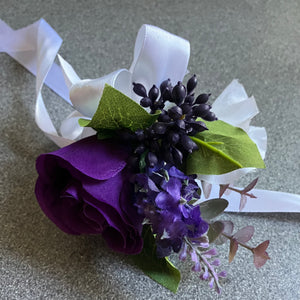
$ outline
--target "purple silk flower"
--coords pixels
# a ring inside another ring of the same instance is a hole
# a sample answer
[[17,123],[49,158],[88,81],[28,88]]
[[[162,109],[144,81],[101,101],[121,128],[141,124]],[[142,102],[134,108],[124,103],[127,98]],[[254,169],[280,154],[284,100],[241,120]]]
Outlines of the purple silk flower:
[[133,186],[128,180],[130,175],[125,167],[128,154],[110,142],[97,140],[96,135],[79,141],[51,153],[39,155],[36,165],[39,176],[37,180],[35,191],[37,199],[43,211],[60,229],[69,234],[102,234],[109,247],[116,251],[128,254],[135,254],[141,251],[143,243],[141,235],[142,227],[142,219],[137,213],[132,201]]

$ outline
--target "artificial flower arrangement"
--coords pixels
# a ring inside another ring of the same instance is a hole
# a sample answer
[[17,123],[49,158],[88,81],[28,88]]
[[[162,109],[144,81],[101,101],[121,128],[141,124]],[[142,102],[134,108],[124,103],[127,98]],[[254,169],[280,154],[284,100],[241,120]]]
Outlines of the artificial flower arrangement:
[[[235,231],[232,222],[216,219],[228,207],[227,191],[240,195],[240,211],[245,207],[247,198],[255,198],[251,191],[255,186],[257,179],[244,188],[239,189],[232,186],[235,180],[255,168],[265,168],[263,159],[266,148],[266,137],[264,129],[250,126],[251,119],[258,111],[254,98],[249,98],[241,85],[235,79],[211,105],[209,93],[197,92],[197,75],[190,76],[185,85],[182,80],[186,73],[189,55],[189,42],[154,26],[144,25],[139,32],[135,48],[134,61],[129,71],[122,69],[96,80],[80,80],[74,70],[63,58],[59,57],[61,68],[70,97],[69,101],[76,110],[62,123],[60,137],[53,128],[45,125],[49,117],[40,96],[41,87],[49,73],[59,46],[55,46],[54,57],[49,56],[51,51],[37,52],[48,58],[48,64],[44,71],[42,63],[37,69],[37,93],[36,121],[41,129],[62,148],[51,153],[43,154],[38,157],[36,165],[39,176],[36,183],[35,192],[40,207],[51,221],[67,234],[100,234],[112,250],[131,255],[137,266],[153,279],[175,293],[180,280],[180,272],[167,257],[172,253],[178,253],[180,260],[191,261],[193,271],[219,293],[221,289],[220,279],[227,276],[226,271],[222,270],[215,245],[229,241],[229,262],[233,260],[239,246],[251,251],[256,269],[262,267],[270,257],[266,251],[269,244],[268,239],[254,248],[248,244],[255,230],[251,225]],[[40,39],[38,49],[42,49],[43,42],[54,33],[43,20],[37,25],[44,34]],[[211,187],[217,187],[217,196],[211,196]]]

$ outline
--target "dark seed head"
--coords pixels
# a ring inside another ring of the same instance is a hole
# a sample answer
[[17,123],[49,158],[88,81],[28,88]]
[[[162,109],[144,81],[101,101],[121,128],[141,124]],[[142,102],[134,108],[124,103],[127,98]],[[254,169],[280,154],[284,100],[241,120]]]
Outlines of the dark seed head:
[[174,147],[173,146],[172,152],[175,164],[178,165],[182,164],[183,159],[183,155],[181,151]]
[[193,105],[194,101],[195,101],[194,96],[194,94],[190,95],[188,95],[185,99],[184,103],[186,103],[190,105]]
[[157,85],[153,85],[151,89],[149,91],[149,98],[154,101],[155,100],[156,100],[159,94],[159,89],[155,86]]
[[145,107],[150,107],[152,104],[152,102],[150,98],[146,97],[145,97],[140,100],[140,104],[141,106],[147,108]]
[[172,98],[174,102],[178,105],[182,104],[183,101],[186,95],[186,89],[182,83],[182,82],[179,81],[174,87],[172,91]]
[[161,122],[158,122],[154,123],[152,127],[156,134],[162,135],[166,132],[167,128],[167,127],[166,123]]
[[139,154],[137,155],[141,155],[146,149],[146,147],[142,144],[139,145],[139,147],[138,145],[134,151],[134,153]]
[[148,139],[152,139],[156,137],[156,134],[153,128],[151,127],[147,129],[146,130],[146,138]]
[[201,132],[205,130],[209,130],[208,129],[205,123],[201,121],[197,121],[193,122],[190,122],[189,125],[197,132]]
[[187,93],[190,94],[195,88],[197,84],[197,78],[195,74],[188,80],[187,85]]
[[145,134],[143,130],[141,129],[139,129],[135,131],[135,134],[138,141],[143,141],[145,138]]
[[170,79],[166,79],[168,80],[165,80],[161,83],[160,88],[161,93],[162,95],[167,87],[168,87],[170,91],[171,90],[172,90],[171,80]]
[[210,109],[209,105],[205,104],[200,104],[198,105],[193,107],[193,111],[194,115],[199,117],[203,117],[208,113]]
[[180,129],[183,129],[184,131],[185,127],[185,121],[181,119],[179,119],[175,121],[175,125]]
[[164,107],[164,100],[162,99],[158,99],[160,100],[155,101],[154,105],[156,108],[157,109],[163,109]]
[[203,104],[207,102],[208,101],[211,94],[200,94],[196,99],[195,103],[198,104]]
[[169,122],[171,120],[166,111],[163,110],[161,114],[160,115],[159,114],[158,121],[163,122]]
[[193,141],[186,135],[181,135],[181,139],[180,141],[182,146],[188,153],[192,153],[193,151],[198,149],[198,148],[197,144]]
[[164,149],[163,153],[162,154],[165,161],[165,162],[169,163],[174,164],[174,158],[172,152],[172,148],[167,148],[169,149]]
[[156,155],[154,153],[150,152],[149,151],[146,157],[146,164],[151,168],[152,168],[158,163],[158,159]]
[[192,107],[191,105],[187,103],[183,103],[180,107],[181,107],[183,114],[189,114],[191,112],[192,108]]
[[133,83],[133,91],[138,95],[142,97],[147,97],[147,93],[145,88],[142,84],[138,83]]
[[173,145],[177,144],[178,143],[180,139],[180,135],[177,132],[171,131],[169,132],[167,137],[169,142]]
[[166,87],[162,93],[162,98],[164,101],[168,101],[172,102],[173,101],[172,98],[171,89],[170,87]]
[[213,112],[209,111],[203,118],[204,120],[209,121],[213,121],[217,120],[217,118],[215,114]]
[[173,119],[174,120],[180,119],[182,116],[182,109],[178,106],[174,106],[168,110],[168,113],[169,117]]

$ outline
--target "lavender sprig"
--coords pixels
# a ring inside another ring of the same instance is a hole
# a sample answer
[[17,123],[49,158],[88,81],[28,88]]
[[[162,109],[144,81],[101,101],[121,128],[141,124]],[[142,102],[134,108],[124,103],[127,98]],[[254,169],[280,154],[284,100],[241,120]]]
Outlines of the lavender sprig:
[[[217,250],[214,248],[204,252],[199,251],[199,245],[193,243],[187,238],[185,238],[185,242],[187,246],[183,248],[183,252],[189,253],[192,260],[195,264],[192,270],[196,272],[201,272],[200,279],[204,281],[208,281],[210,288],[213,288],[214,284],[217,293],[221,293],[221,287],[219,282],[219,278],[225,278],[228,274],[224,271],[217,273],[214,267],[220,265],[220,259],[215,259],[213,257],[217,255]],[[186,257],[186,253],[185,255],[180,254],[179,258],[183,261],[183,257]],[[209,261],[212,257],[214,260],[211,262]]]

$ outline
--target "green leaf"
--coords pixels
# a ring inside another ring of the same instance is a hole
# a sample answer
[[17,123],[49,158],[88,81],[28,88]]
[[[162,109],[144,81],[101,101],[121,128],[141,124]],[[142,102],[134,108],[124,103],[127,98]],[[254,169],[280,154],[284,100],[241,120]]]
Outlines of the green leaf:
[[217,175],[222,174],[241,168],[251,167],[258,168],[265,168],[265,165],[256,145],[250,138],[245,131],[240,128],[231,125],[222,121],[218,120],[219,121],[205,122],[209,130],[199,133],[191,139],[198,145],[199,149],[188,156],[186,163],[186,174],[210,174]]
[[79,125],[83,127],[88,127],[89,124],[91,120],[87,119],[80,118],[78,121]]
[[178,269],[170,262],[168,258],[158,258],[156,255],[156,248],[155,241],[150,225],[145,225],[143,229],[143,233],[144,245],[143,249],[141,253],[132,257],[136,265],[148,276],[163,286],[176,293],[180,280],[180,273]]
[[217,199],[211,199],[200,203],[200,207],[201,215],[202,219],[209,221],[214,218],[221,214],[226,209],[228,205],[228,201],[224,199],[220,198],[215,198]]
[[159,114],[150,114],[145,111],[141,106],[131,99],[117,90],[110,86],[106,84],[100,101],[97,110],[92,119],[93,120],[80,119],[79,122],[80,125],[86,127],[91,127],[98,131],[107,130],[116,130],[122,128],[128,128],[134,131],[138,129],[143,129],[148,127],[155,122]]

